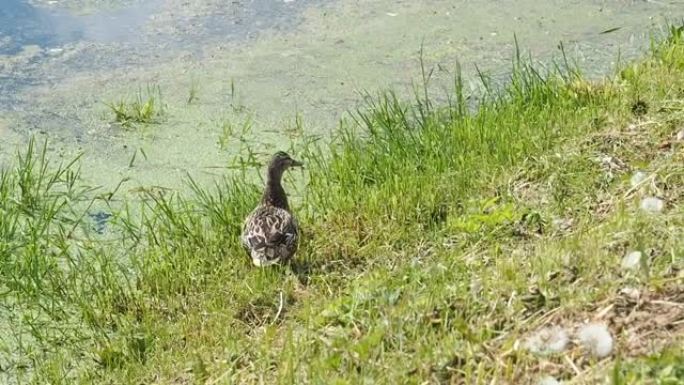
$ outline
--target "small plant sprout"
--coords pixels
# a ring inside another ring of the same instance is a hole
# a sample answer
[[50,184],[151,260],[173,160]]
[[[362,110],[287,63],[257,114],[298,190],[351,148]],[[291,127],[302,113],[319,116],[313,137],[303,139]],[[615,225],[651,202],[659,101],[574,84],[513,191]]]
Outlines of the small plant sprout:
[[191,104],[198,99],[198,94],[199,90],[197,82],[193,80],[191,83],[190,88],[188,93],[187,104],[189,105]]
[[222,150],[227,149],[232,143],[242,143],[248,140],[247,136],[251,133],[253,125],[253,119],[252,115],[248,115],[241,121],[235,122],[235,121],[228,119],[219,122],[218,124],[220,132],[217,143]]
[[659,198],[655,197],[646,197],[641,201],[640,208],[644,211],[651,214],[657,214],[663,211],[665,205],[663,200]]
[[138,124],[142,125],[159,123],[165,111],[162,101],[162,94],[159,86],[148,86],[145,93],[139,89],[136,99],[132,101],[119,100],[118,102],[104,103],[114,115],[114,120],[126,129]]
[[621,265],[622,269],[631,270],[638,268],[640,265],[642,257],[642,252],[638,251],[630,251],[622,258]]
[[605,324],[599,323],[592,323],[580,327],[576,335],[577,339],[582,347],[593,356],[599,358],[603,358],[611,354],[613,349],[613,337]]
[[569,340],[568,334],[565,329],[559,326],[552,326],[540,329],[526,339],[524,346],[526,349],[535,354],[544,355],[559,353],[565,350],[568,344]]
[[231,100],[230,104],[231,108],[234,113],[240,113],[246,111],[246,106],[241,103],[236,87],[235,80],[231,78],[230,83],[230,100]]

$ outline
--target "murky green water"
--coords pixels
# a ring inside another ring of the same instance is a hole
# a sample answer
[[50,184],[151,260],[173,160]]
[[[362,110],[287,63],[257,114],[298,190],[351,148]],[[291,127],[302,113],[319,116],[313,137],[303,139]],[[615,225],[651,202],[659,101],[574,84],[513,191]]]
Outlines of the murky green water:
[[[651,27],[684,17],[684,1],[482,1],[377,1],[269,1],[157,0],[148,2],[126,1],[65,0],[56,2],[12,0],[39,16],[33,41],[26,30],[0,30],[0,134],[4,159],[32,133],[50,137],[53,156],[69,157],[83,151],[83,174],[94,185],[113,186],[123,178],[132,178],[126,186],[151,185],[180,188],[179,180],[187,173],[206,183],[229,171],[229,160],[252,151],[260,158],[278,148],[298,147],[309,135],[328,135],[348,109],[356,107],[363,91],[375,91],[391,87],[408,94],[412,81],[419,78],[419,48],[423,44],[427,66],[437,68],[432,84],[436,93],[450,84],[456,61],[461,63],[466,74],[473,75],[475,66],[498,77],[509,69],[516,35],[521,47],[543,62],[557,55],[560,41],[585,70],[595,75],[611,71],[619,52],[623,58],[633,57],[645,47]],[[105,104],[124,99],[131,100],[149,85],[159,85],[165,110],[161,123],[128,130],[113,123],[113,115]],[[296,117],[300,116],[303,127],[296,127]],[[251,131],[240,131],[250,121]]]

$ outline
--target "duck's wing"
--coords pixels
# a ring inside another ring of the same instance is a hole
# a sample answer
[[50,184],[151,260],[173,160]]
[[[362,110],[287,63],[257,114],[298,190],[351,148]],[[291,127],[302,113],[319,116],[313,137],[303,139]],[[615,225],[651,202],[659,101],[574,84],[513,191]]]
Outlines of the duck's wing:
[[264,253],[264,259],[289,258],[296,251],[298,235],[298,226],[296,220],[290,213],[283,209],[272,207],[259,207],[247,218],[242,238],[243,245],[250,251],[250,255],[254,258],[254,254]]

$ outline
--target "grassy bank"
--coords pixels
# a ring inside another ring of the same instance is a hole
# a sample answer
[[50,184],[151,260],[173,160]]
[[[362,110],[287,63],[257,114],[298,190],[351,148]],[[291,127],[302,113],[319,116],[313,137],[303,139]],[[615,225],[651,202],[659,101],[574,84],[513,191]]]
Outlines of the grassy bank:
[[[77,164],[52,165],[34,143],[0,174],[0,329],[0,378],[11,383],[424,383],[533,383],[546,376],[569,382],[674,383],[684,369],[681,349],[684,313],[683,252],[684,142],[675,136],[684,126],[684,35],[674,27],[642,61],[625,65],[616,75],[601,81],[590,81],[566,64],[548,74],[518,58],[507,86],[497,89],[482,76],[487,92],[474,112],[458,78],[449,105],[437,106],[421,95],[406,103],[390,93],[368,99],[368,108],[351,115],[330,144],[300,146],[293,154],[307,163],[306,189],[295,188],[301,175],[293,173],[287,185],[306,234],[294,266],[255,270],[246,259],[237,240],[242,220],[257,201],[260,187],[244,183],[258,171],[248,167],[208,188],[192,184],[194,194],[185,196],[157,190],[146,191],[141,200],[118,201],[119,192],[91,190],[79,180]],[[588,321],[607,326],[614,346],[601,358],[574,342],[553,350],[534,337],[545,330],[576,336],[575,330]],[[655,197],[665,206],[653,213],[640,207],[644,198]],[[97,213],[114,212],[103,234]],[[622,258],[634,250],[642,254],[635,264]]]

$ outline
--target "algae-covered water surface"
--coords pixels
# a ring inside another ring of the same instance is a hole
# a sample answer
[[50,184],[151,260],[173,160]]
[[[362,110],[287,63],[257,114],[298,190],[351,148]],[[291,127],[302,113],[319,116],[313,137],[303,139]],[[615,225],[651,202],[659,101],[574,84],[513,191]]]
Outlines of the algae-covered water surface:
[[[201,180],[223,173],[235,155],[265,154],[277,147],[299,146],[309,135],[328,135],[348,109],[356,107],[363,93],[391,87],[406,92],[419,77],[419,52],[422,45],[424,62],[433,72],[433,91],[438,94],[452,82],[455,65],[460,62],[465,73],[473,76],[476,67],[495,76],[508,67],[516,35],[522,50],[542,60],[560,56],[557,46],[562,41],[570,57],[589,70],[606,71],[619,56],[631,56],[645,46],[650,25],[684,15],[684,8],[677,2],[615,1],[409,1],[197,1],[163,0],[143,1],[96,1],[92,0],[36,1],[6,0],[0,11],[0,98],[2,151],[5,155],[33,134],[50,136],[50,151],[69,158],[82,151],[83,175],[97,185],[114,185],[124,177],[142,185],[162,185],[175,189],[178,177],[188,172]],[[148,101],[153,87],[158,118],[150,124],[118,125],[112,106]]]

